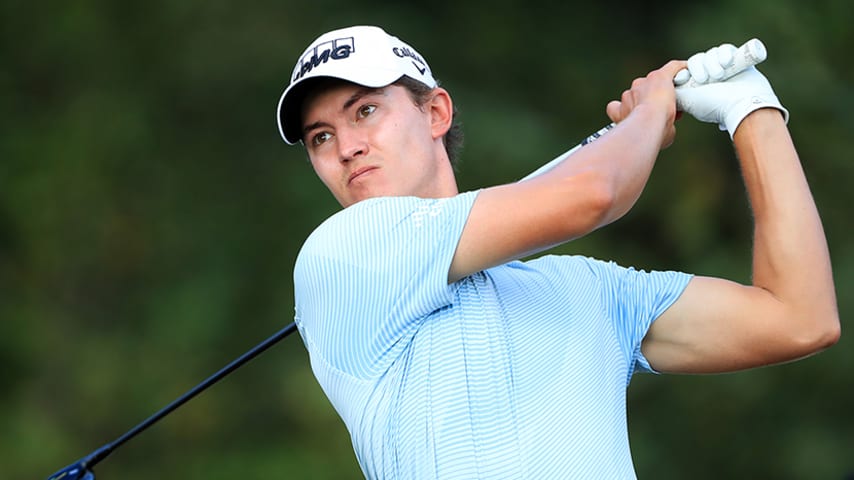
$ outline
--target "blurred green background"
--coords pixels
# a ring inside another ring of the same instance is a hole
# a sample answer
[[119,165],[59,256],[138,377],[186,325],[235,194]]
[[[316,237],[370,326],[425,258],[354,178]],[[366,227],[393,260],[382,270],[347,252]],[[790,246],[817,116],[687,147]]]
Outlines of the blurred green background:
[[[683,58],[724,41],[740,43],[756,35],[766,43],[770,58],[761,68],[791,113],[790,126],[825,224],[833,260],[844,334],[839,344],[818,356],[781,366],[722,376],[636,376],[629,390],[630,437],[639,478],[792,478],[841,479],[854,472],[854,339],[845,333],[852,314],[854,169],[853,8],[848,0],[736,0],[632,2],[403,2],[154,0],[150,2],[7,0],[0,5],[0,474],[5,479],[42,478],[114,438],[293,320],[292,267],[301,243],[314,227],[339,208],[311,171],[301,147],[288,147],[278,138],[274,110],[297,56],[320,32],[352,24],[376,24],[405,39],[423,53],[460,108],[467,141],[457,175],[463,191],[518,179],[607,123],[604,106],[636,78],[674,57]],[[271,478],[360,479],[346,430],[314,381],[301,340],[293,335],[114,453],[96,468],[99,479]],[[676,143],[664,153],[638,206],[615,225],[558,249],[650,269],[676,269],[749,282],[751,223],[743,188],[727,134],[688,118],[681,120]]]

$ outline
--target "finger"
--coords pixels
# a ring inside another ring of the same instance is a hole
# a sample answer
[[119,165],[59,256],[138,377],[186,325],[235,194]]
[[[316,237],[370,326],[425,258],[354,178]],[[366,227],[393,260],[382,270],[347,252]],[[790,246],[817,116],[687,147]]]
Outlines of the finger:
[[662,150],[667,148],[672,145],[675,139],[676,133],[676,129],[675,125],[671,125],[667,130],[660,148]]
[[621,102],[615,100],[608,103],[606,107],[606,113],[610,120],[615,123],[619,123],[622,119],[620,115],[621,107]]
[[703,58],[703,64],[709,77],[713,81],[718,81],[724,78],[724,68],[719,61],[718,47],[713,47],[707,51]]
[[691,77],[689,70],[686,68],[682,68],[684,69],[679,70],[674,78],[674,85],[679,86],[683,85],[689,81]]
[[687,64],[684,60],[671,60],[659,69],[663,72],[667,73],[670,77],[675,78],[680,72],[686,68]]
[[[621,119],[628,117],[628,116],[634,108],[635,104],[635,99],[633,90],[629,89],[624,91],[621,97],[620,104],[620,113]],[[633,88],[637,88],[636,87],[641,79],[636,79],[633,83]]]
[[719,64],[725,69],[733,65],[735,60],[735,56],[737,49],[734,45],[725,43],[719,46],[717,50],[718,60]]
[[708,74],[704,66],[705,60],[704,61],[705,53],[699,53],[690,57],[687,62],[687,67],[694,81],[700,84],[705,83],[708,79]]

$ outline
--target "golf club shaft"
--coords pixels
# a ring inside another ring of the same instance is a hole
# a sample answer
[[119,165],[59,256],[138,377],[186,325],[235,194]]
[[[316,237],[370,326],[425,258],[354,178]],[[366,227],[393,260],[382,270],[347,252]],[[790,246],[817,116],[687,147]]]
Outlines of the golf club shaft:
[[[737,48],[733,56],[731,64],[724,68],[723,76],[718,81],[724,81],[746,69],[762,62],[767,58],[767,51],[764,45],[759,39],[753,38]],[[615,123],[611,123],[586,138],[579,144],[543,165],[520,180],[524,181],[541,175],[552,169],[583,146],[599,138],[617,125]],[[693,88],[699,85],[690,77],[688,70],[683,69],[679,72],[674,80],[674,84],[679,88]]]
[[50,477],[49,480],[58,480],[64,478],[66,472],[75,467],[84,470],[89,470],[105,458],[117,448],[145,430],[161,419],[211,386],[241,366],[265,351],[285,337],[294,332],[297,328],[295,323],[291,323],[273,335],[239,357],[188,391],[184,394],[125,433],[112,442],[102,446],[74,464],[59,471]]

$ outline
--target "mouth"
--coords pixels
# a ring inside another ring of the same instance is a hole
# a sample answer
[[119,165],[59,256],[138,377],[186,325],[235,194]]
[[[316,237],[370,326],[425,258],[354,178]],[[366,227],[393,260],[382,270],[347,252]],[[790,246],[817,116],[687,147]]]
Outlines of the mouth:
[[364,166],[366,167],[361,167],[351,173],[348,179],[348,184],[352,184],[354,180],[363,176],[379,168],[375,166]]

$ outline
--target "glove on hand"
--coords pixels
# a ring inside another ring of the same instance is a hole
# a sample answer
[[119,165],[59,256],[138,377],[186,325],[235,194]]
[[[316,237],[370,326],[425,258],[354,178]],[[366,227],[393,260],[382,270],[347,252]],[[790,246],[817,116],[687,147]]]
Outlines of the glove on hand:
[[757,109],[770,107],[780,110],[788,123],[789,114],[779,101],[766,78],[753,66],[723,81],[719,81],[724,74],[724,68],[731,64],[736,50],[736,46],[724,44],[693,56],[688,61],[688,70],[693,81],[676,89],[677,110],[689,113],[700,121],[718,124],[721,130],[727,130],[732,138],[737,127],[746,116]]

